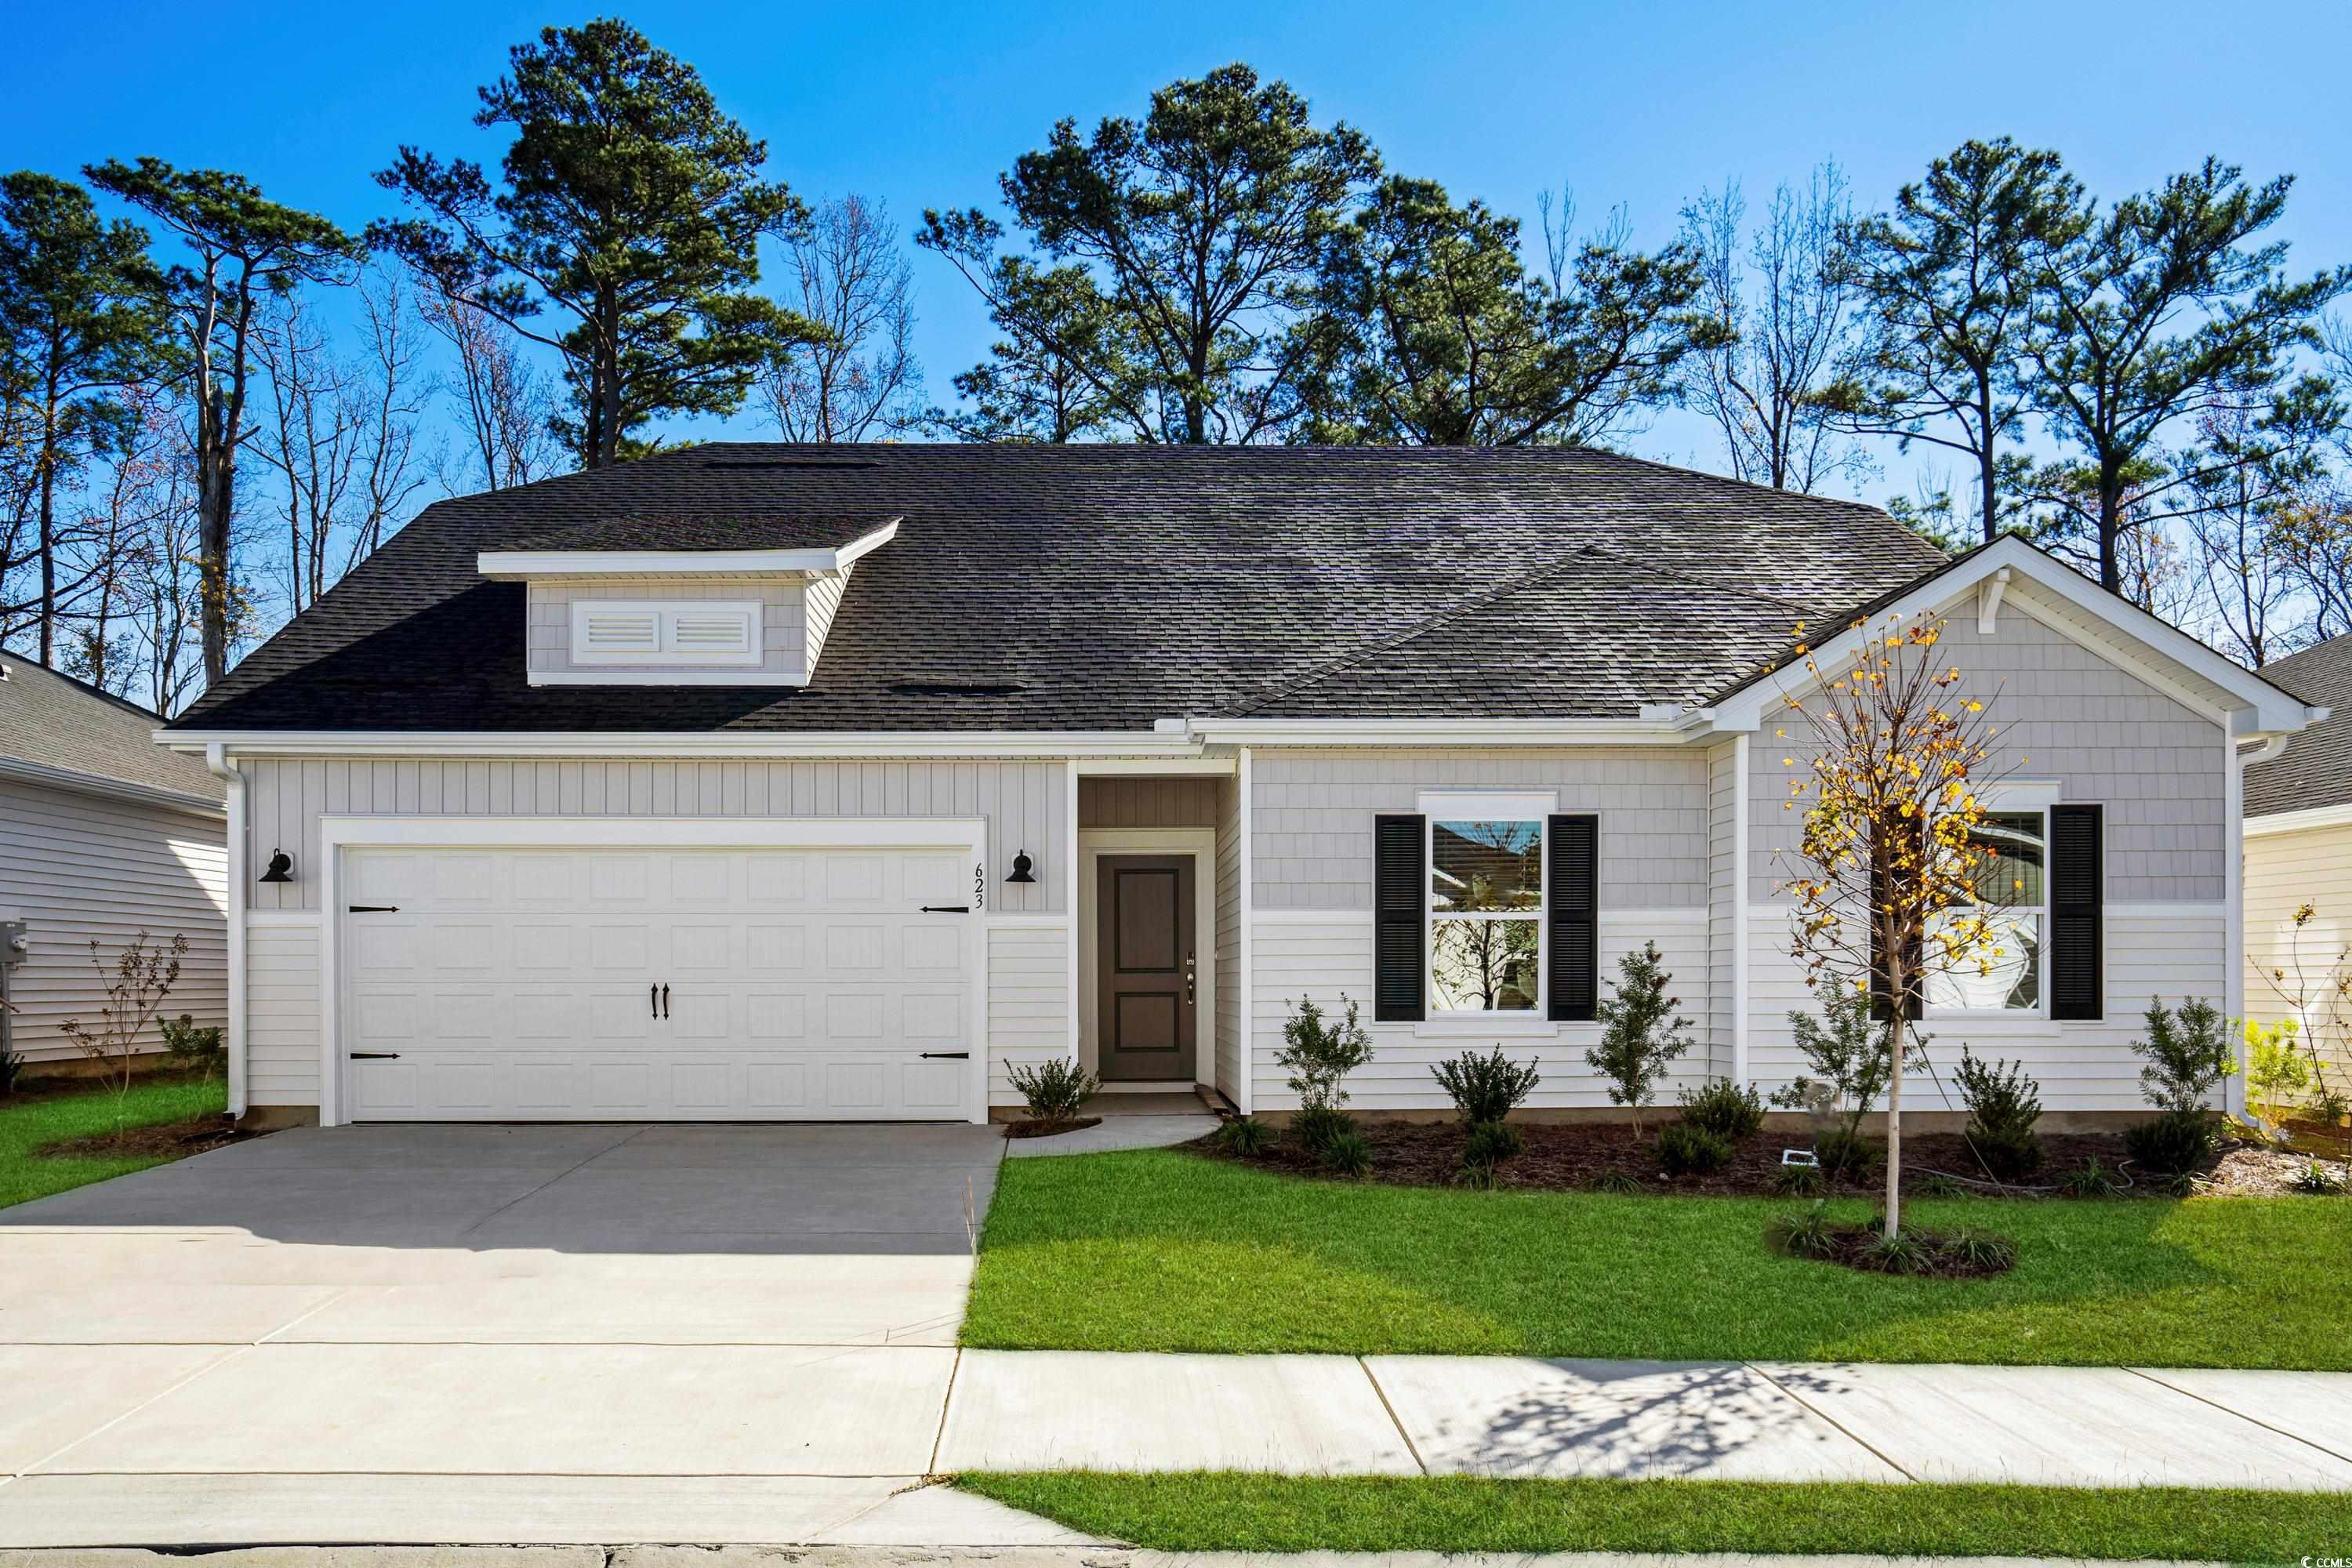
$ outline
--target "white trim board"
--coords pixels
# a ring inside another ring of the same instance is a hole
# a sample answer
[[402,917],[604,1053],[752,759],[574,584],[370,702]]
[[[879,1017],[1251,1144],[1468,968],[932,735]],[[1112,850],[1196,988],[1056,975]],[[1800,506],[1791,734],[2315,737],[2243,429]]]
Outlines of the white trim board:
[[[1194,1065],[1192,1081],[1217,1089],[1215,1052],[1216,956],[1216,829],[1213,827],[1080,828],[1076,832],[1077,855],[1075,858],[1076,920],[1072,922],[1072,939],[1078,967],[1074,1009],[1074,1049],[1079,1064],[1100,1072],[1095,1002],[1098,982],[1099,859],[1103,855],[1188,855],[1193,859],[1196,975]],[[1106,1081],[1105,1090],[1125,1090],[1130,1084]]]
[[2242,830],[2244,837],[2252,837],[2352,826],[2352,803],[2335,805],[2286,811],[2244,818]]
[[677,551],[537,550],[478,552],[477,571],[493,581],[555,577],[614,576],[658,579],[688,575],[821,574],[838,572],[895,537],[900,519],[894,518],[840,547],[793,549]]
[[131,782],[20,759],[0,758],[0,778],[112,800],[159,807],[218,819],[226,817],[226,801],[215,801],[195,794]]
[[[345,920],[339,883],[343,848],[459,847],[517,848],[818,848],[833,847],[958,849],[972,855],[978,888],[985,894],[987,828],[985,818],[693,818],[327,816],[319,818],[320,912],[327,921],[318,945],[320,990],[319,1125],[341,1125],[343,1096],[339,1025],[343,1005],[338,960]],[[972,1047],[967,1068],[967,1120],[979,1124],[987,1121],[988,1031],[987,1027],[988,943],[975,942],[966,1015]]]

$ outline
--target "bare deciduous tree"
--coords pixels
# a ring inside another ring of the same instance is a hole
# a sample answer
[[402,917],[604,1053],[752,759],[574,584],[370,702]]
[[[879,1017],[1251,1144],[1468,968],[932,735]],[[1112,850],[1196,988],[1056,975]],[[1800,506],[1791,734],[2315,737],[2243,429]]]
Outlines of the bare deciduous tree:
[[527,484],[562,470],[567,465],[563,447],[551,430],[558,400],[551,380],[524,356],[518,335],[499,320],[458,296],[426,287],[418,295],[419,317],[450,345],[456,363],[456,376],[442,384],[457,399],[471,456],[478,466],[467,477],[490,491]]
[[1714,320],[1713,342],[1687,357],[1681,386],[1686,401],[1720,427],[1735,478],[1781,489],[1812,492],[1835,478],[1859,479],[1872,470],[1865,452],[1834,420],[1821,395],[1850,368],[1856,351],[1855,302],[1839,238],[1852,218],[1848,183],[1835,163],[1823,163],[1801,188],[1779,185],[1759,226],[1748,231],[1745,199],[1737,182],[1701,195],[1683,210],[1683,243],[1699,256],[1706,282],[1696,306]]
[[914,321],[911,268],[891,228],[886,205],[854,195],[824,202],[784,232],[783,307],[824,330],[822,337],[788,345],[773,359],[761,384],[772,417],[784,440],[799,442],[853,442],[903,432],[922,422],[921,372],[911,347]]

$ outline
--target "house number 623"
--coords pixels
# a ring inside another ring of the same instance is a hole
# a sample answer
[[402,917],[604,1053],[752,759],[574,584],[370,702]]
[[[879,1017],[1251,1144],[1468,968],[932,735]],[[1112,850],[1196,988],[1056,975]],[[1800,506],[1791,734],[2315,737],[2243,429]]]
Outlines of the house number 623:
[[984,861],[975,863],[974,873],[974,909],[985,910],[986,868]]

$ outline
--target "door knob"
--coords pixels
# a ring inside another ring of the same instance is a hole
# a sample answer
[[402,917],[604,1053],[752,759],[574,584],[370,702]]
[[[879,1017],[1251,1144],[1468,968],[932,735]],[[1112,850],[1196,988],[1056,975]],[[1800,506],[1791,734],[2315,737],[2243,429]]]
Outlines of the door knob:
[[1196,954],[1189,951],[1185,962],[1185,1000],[1188,1005],[1194,1003],[1197,974]]

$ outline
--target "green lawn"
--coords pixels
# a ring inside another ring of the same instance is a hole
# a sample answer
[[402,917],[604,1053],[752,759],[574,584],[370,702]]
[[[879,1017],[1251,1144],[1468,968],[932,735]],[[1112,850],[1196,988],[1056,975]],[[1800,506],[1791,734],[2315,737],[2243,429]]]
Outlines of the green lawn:
[[14,1104],[0,1095],[0,1208],[168,1162],[161,1156],[49,1158],[34,1155],[33,1149],[58,1141],[113,1130],[120,1111],[126,1125],[146,1125],[174,1121],[226,1110],[226,1087],[217,1083],[147,1083],[135,1085],[119,1105],[115,1093],[107,1089]]
[[1761,1240],[1768,1218],[1796,1205],[1784,1201],[1426,1189],[1297,1180],[1168,1150],[1007,1161],[989,1212],[963,1342],[982,1347],[1219,1352],[1452,1352],[1694,1359],[1776,1359],[2352,1369],[2352,1306],[2340,1287],[2352,1202],[2327,1198],[2096,1201],[1943,1200],[1906,1207],[1927,1225],[1997,1228],[2020,1241],[2020,1266],[1998,1279],[1960,1281],[1888,1278],[1769,1254]]
[[2310,1554],[2342,1555],[2352,1537],[2343,1496],[2184,1489],[2104,1489],[1978,1486],[1275,1477],[1230,1473],[1123,1475],[1058,1472],[963,1474],[957,1486],[1087,1532],[1156,1550],[1260,1552],[1339,1551],[1739,1552],[1995,1555],[2105,1559],[2160,1558],[2291,1563]]

